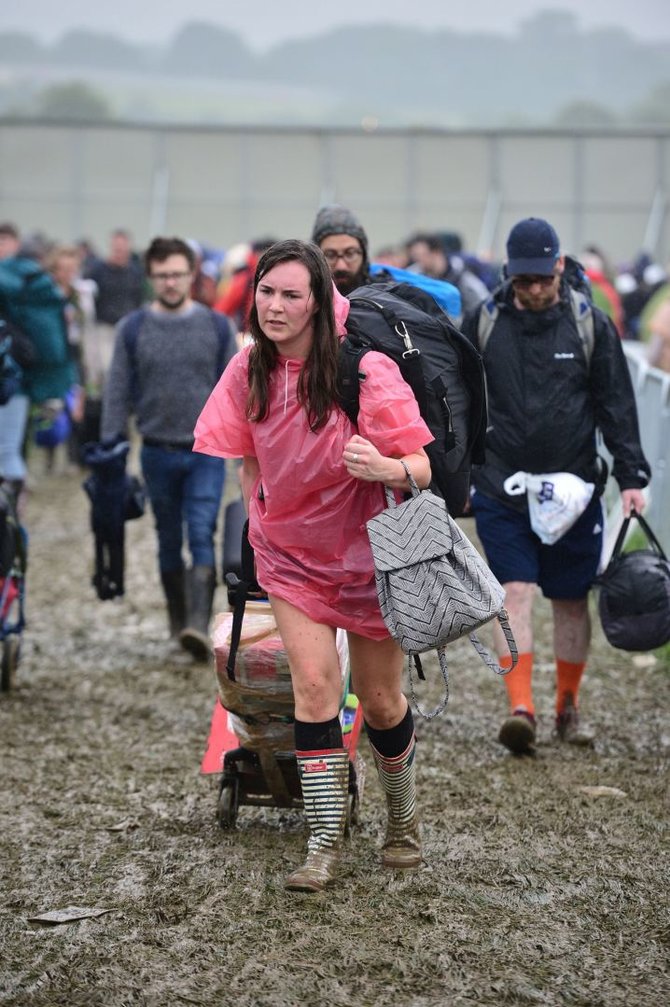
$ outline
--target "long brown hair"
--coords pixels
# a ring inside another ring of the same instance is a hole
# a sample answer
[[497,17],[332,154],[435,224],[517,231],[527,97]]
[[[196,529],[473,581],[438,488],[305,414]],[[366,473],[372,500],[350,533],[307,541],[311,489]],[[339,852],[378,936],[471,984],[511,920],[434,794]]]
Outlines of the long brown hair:
[[256,423],[265,419],[269,411],[269,382],[271,373],[277,365],[278,353],[276,346],[261,330],[255,300],[255,293],[260,281],[271,269],[284,262],[295,261],[302,263],[309,271],[311,292],[317,306],[313,319],[313,337],[311,349],[302,366],[298,381],[298,400],[305,409],[310,427],[314,432],[324,426],[337,399],[337,384],[339,340],[336,331],[333,303],[332,278],[329,266],[319,247],[312,243],[290,238],[273,244],[259,259],[254,280],[254,298],[250,314],[250,331],[254,341],[249,358],[249,394],[246,410],[247,417]]

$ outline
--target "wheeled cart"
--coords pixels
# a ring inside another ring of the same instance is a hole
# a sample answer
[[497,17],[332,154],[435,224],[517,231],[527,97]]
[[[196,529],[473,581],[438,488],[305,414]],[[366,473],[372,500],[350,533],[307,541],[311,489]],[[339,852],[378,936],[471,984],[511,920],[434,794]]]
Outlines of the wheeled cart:
[[[258,600],[246,603],[238,645],[231,661],[233,634],[233,613],[225,613],[217,619],[213,636],[219,694],[213,717],[208,747],[201,767],[203,772],[221,772],[216,818],[223,829],[234,827],[241,806],[301,808],[302,799],[293,740],[294,701],[288,659],[267,601]],[[338,631],[337,641],[342,681],[341,717],[344,743],[349,753],[349,823],[355,822],[362,791],[364,765],[357,752],[362,720],[362,712],[355,697],[348,692],[349,672],[346,633]]]

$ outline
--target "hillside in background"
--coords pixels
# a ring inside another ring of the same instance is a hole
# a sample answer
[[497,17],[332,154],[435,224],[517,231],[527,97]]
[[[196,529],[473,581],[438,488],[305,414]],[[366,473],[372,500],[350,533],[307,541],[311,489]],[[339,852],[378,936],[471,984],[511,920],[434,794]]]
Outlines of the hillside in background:
[[117,37],[78,30],[67,33],[48,47],[27,34],[0,32],[0,113],[7,115],[43,115],[204,123],[315,123],[327,125],[492,127],[511,126],[670,124],[670,41],[642,42],[619,28],[582,30],[573,14],[552,10],[527,20],[514,35],[421,30],[380,24],[342,28],[309,38],[285,42],[261,54],[252,51],[240,35],[213,25],[195,22],[185,25],[165,47],[148,48]]

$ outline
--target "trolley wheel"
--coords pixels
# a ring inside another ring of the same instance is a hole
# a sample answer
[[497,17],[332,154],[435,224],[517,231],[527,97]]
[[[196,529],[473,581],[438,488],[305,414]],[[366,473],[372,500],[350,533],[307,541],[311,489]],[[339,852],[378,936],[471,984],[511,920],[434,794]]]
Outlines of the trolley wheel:
[[2,644],[2,656],[0,682],[0,692],[8,692],[14,687],[15,683],[16,670],[18,666],[20,654],[20,640],[14,633],[5,638]]
[[224,775],[222,778],[217,806],[217,818],[219,826],[223,829],[235,828],[239,806],[239,781],[237,777]]

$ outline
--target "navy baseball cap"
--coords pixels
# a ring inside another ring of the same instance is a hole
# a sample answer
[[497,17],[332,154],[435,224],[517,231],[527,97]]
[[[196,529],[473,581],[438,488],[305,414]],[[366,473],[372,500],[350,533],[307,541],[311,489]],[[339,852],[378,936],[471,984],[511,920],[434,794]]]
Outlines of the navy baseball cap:
[[558,235],[552,226],[546,221],[540,218],[531,217],[520,221],[512,228],[507,241],[507,258],[506,271],[508,276],[525,275],[550,275],[553,271],[560,254]]

